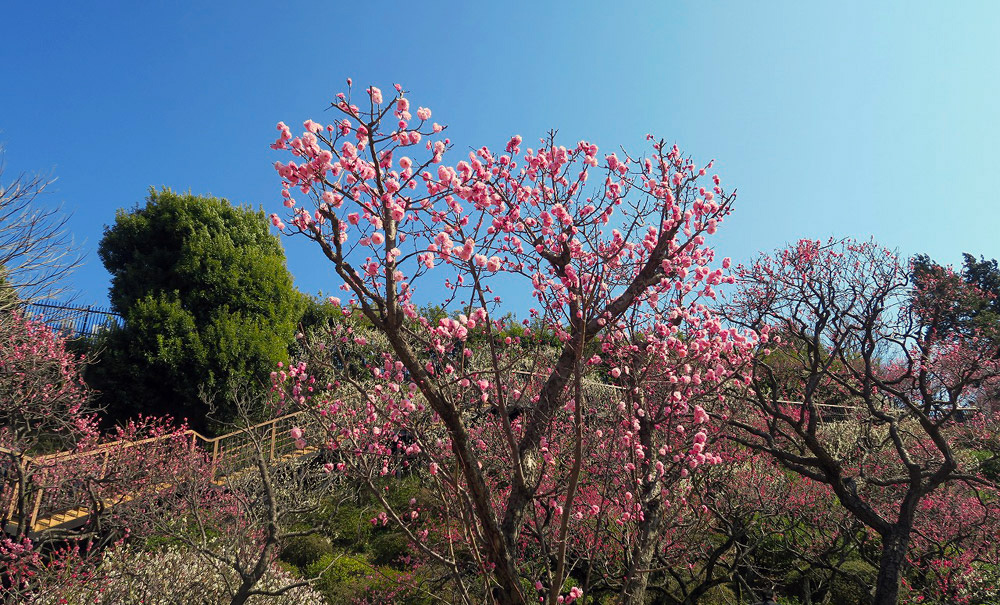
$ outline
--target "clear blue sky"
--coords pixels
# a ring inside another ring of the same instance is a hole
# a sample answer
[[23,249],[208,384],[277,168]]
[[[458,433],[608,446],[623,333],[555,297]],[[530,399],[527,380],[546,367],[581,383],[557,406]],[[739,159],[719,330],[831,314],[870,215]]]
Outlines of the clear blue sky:
[[[140,203],[151,185],[211,194],[280,210],[279,181],[270,164],[284,157],[269,149],[278,119],[297,126],[307,117],[317,118],[349,75],[362,85],[404,83],[414,104],[429,106],[460,147],[500,146],[514,133],[533,141],[553,127],[570,143],[585,137],[607,150],[621,145],[639,150],[648,131],[668,139],[702,160],[716,158],[718,173],[740,192],[737,209],[714,241],[719,252],[740,261],[802,237],[871,236],[906,255],[925,252],[941,262],[958,263],[962,252],[999,257],[996,175],[1000,161],[1000,2],[859,2],[514,2],[302,3],[300,2],[19,2],[6,4],[0,48],[0,140],[6,147],[7,172],[40,171],[59,178],[47,199],[74,212],[71,227],[86,256],[86,266],[71,279],[82,302],[105,303],[109,279],[95,253],[104,225],[113,222],[115,209]],[[316,250],[285,240],[290,268],[303,291],[333,290],[338,280]]]

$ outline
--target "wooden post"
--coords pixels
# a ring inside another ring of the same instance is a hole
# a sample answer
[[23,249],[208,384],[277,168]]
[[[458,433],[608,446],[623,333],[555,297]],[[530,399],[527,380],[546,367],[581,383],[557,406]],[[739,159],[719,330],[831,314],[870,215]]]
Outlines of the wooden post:
[[277,428],[277,421],[276,419],[271,422],[271,434],[270,453],[270,457],[269,459],[272,463],[275,459],[276,438]]
[[31,515],[30,514],[28,525],[28,531],[34,531],[35,526],[43,494],[44,494],[44,488],[39,488],[38,494],[37,494]]
[[110,452],[106,451],[104,454],[100,475],[100,479],[105,479]]
[[15,513],[17,509],[17,505],[19,501],[20,493],[20,480],[14,480],[16,481],[13,485],[13,491],[9,508],[8,506],[7,518],[10,519],[14,518]]
[[219,450],[219,440],[215,439],[214,441],[212,459],[212,466],[211,464],[212,471],[212,475],[211,473],[212,481],[216,479],[215,472],[216,474],[218,456]]

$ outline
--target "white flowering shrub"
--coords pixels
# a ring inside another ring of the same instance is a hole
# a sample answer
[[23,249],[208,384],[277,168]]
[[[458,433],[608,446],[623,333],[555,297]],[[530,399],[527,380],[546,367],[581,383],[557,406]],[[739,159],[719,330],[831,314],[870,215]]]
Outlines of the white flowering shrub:
[[[230,603],[240,582],[239,576],[231,567],[197,551],[183,547],[173,546],[150,552],[128,547],[117,548],[107,552],[103,562],[90,580],[74,586],[50,586],[29,602],[33,605],[124,605],[128,604],[159,605],[218,604]],[[300,586],[286,591],[279,595],[252,595],[246,603],[250,605],[315,605],[325,603],[324,597],[309,586]],[[273,565],[254,590],[276,592],[299,580],[290,573]]]

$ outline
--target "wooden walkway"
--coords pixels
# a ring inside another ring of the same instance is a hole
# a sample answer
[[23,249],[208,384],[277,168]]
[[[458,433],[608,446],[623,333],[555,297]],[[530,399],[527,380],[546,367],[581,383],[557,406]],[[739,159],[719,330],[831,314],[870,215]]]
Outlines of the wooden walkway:
[[[120,464],[128,464],[129,457],[138,460],[160,447],[176,453],[182,439],[184,448],[203,455],[213,482],[219,484],[251,467],[262,453],[270,463],[292,460],[316,452],[316,447],[298,448],[290,435],[291,428],[311,422],[310,416],[301,411],[212,438],[191,430],[130,442],[112,442],[93,449],[79,452],[61,452],[33,457],[25,456],[0,448],[0,470],[0,517],[4,522],[3,531],[13,535],[25,533],[31,538],[54,530],[70,530],[84,525],[96,510],[107,511],[132,501],[143,495],[162,492],[172,486],[169,482],[97,497],[95,505],[94,487],[110,482],[109,460],[114,459]],[[92,473],[83,476],[77,484],[46,485],[43,477],[48,469],[66,465],[92,469]],[[23,519],[29,530],[22,533],[18,521]],[[20,471],[13,466],[17,459]]]

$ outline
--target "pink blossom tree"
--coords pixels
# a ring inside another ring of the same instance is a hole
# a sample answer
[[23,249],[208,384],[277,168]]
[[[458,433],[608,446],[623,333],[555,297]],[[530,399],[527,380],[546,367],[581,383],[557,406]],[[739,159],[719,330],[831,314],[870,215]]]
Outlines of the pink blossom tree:
[[1000,594],[1000,577],[996,571],[1000,566],[1000,530],[995,521],[1000,513],[1000,493],[994,488],[954,482],[930,494],[920,505],[920,513],[915,522],[913,543],[907,556],[910,571],[904,582],[904,603],[953,603],[957,605],[976,605],[995,602]]
[[[809,479],[829,485],[843,507],[880,536],[882,546],[874,604],[896,604],[908,550],[927,499],[953,482],[985,483],[979,471],[985,459],[967,456],[967,448],[995,449],[995,442],[978,422],[961,423],[977,390],[997,380],[1000,368],[989,341],[972,333],[945,329],[942,311],[955,303],[946,297],[921,295],[927,290],[912,291],[908,269],[893,253],[870,242],[802,240],[796,245],[760,259],[739,271],[738,292],[724,310],[733,323],[774,335],[755,358],[751,383],[739,405],[729,406],[730,437],[745,445],[770,453],[785,467]],[[964,286],[962,296],[977,295],[972,286]],[[920,288],[933,287],[929,279]]]
[[9,528],[13,524],[25,531],[27,513],[32,509],[28,499],[33,474],[28,468],[27,460],[33,456],[95,443],[98,438],[97,420],[88,404],[89,396],[78,371],[76,357],[65,349],[64,343],[52,329],[41,322],[28,319],[19,312],[0,313],[0,445],[4,468],[3,497],[0,501],[0,521]]
[[[344,314],[362,315],[385,349],[360,378],[342,372],[330,385],[315,382],[306,367],[297,366],[276,376],[294,404],[315,408],[325,422],[318,435],[306,431],[297,438],[329,446],[340,456],[329,468],[360,478],[386,507],[380,521],[401,527],[421,555],[451,571],[465,602],[524,603],[538,595],[547,603],[571,602],[590,591],[583,551],[598,554],[612,547],[623,567],[617,580],[623,603],[642,603],[647,566],[679,478],[715,457],[704,448],[704,415],[697,398],[715,399],[755,337],[723,326],[703,304],[728,277],[704,243],[730,211],[735,196],[676,147],[653,141],[650,157],[599,153],[596,145],[583,141],[565,148],[550,134],[534,149],[512,136],[501,153],[480,146],[452,165],[444,160],[453,145],[425,107],[413,108],[399,85],[391,98],[371,86],[356,103],[349,90],[331,103],[338,120],[326,125],[307,120],[299,137],[281,122],[274,148],[292,153],[294,161],[274,165],[282,178],[286,216],[271,215],[277,229],[311,238],[333,265],[345,292]],[[435,511],[392,509],[378,478],[401,472],[421,472],[439,494]],[[518,288],[537,302],[527,329],[500,315],[500,291]],[[439,299],[451,316],[432,319],[419,313],[417,291]],[[363,345],[370,337],[347,325],[335,337],[343,344]],[[619,390],[590,385],[602,377]],[[567,588],[571,573],[585,585]]]
[[166,419],[146,419],[118,427],[104,435],[98,430],[96,411],[91,407],[89,393],[80,376],[81,360],[66,349],[64,341],[47,325],[16,312],[0,312],[0,508],[0,525],[8,535],[0,545],[0,579],[15,596],[35,593],[44,578],[62,584],[72,577],[84,581],[93,568],[92,555],[127,534],[144,517],[144,496],[157,494],[163,485],[172,484],[177,468],[188,468],[192,454],[189,439]]

